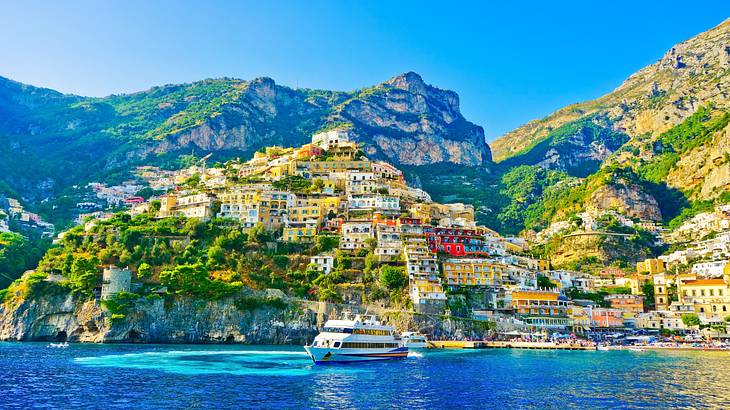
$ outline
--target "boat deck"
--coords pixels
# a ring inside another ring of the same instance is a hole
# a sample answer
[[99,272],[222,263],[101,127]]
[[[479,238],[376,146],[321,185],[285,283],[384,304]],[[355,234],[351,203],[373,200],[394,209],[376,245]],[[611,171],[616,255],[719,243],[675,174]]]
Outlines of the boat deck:
[[585,346],[577,344],[557,344],[549,342],[520,342],[498,341],[428,341],[428,348],[445,349],[480,349],[501,348],[524,349],[555,350],[595,350],[596,348],[592,346]]

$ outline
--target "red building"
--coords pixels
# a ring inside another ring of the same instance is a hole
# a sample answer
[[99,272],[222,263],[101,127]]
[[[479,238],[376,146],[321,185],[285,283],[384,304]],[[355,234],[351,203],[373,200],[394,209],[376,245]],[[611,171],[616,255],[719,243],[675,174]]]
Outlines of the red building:
[[484,234],[479,232],[475,229],[453,228],[446,228],[436,227],[425,229],[428,246],[431,252],[440,252],[447,253],[453,256],[486,256],[494,253],[494,249],[484,240]]
[[137,196],[132,196],[130,197],[129,197],[124,200],[125,204],[130,205],[136,204],[140,204],[145,202],[145,200],[143,197]]

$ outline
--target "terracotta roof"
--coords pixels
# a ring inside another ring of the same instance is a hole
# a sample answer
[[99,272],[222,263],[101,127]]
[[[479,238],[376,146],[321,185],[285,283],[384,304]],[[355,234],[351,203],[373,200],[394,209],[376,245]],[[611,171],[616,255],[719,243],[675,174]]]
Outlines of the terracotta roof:
[[684,281],[683,283],[684,285],[697,286],[703,286],[724,285],[725,283],[726,282],[722,279],[695,279],[697,280],[692,280]]

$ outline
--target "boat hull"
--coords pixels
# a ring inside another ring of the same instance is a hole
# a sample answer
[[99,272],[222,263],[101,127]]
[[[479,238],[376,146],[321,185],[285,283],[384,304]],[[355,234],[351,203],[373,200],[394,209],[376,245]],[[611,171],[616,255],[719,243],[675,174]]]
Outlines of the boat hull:
[[337,363],[356,362],[384,360],[399,359],[407,357],[408,351],[407,347],[380,349],[349,349],[345,348],[337,349],[333,348],[305,346],[305,349],[315,364]]

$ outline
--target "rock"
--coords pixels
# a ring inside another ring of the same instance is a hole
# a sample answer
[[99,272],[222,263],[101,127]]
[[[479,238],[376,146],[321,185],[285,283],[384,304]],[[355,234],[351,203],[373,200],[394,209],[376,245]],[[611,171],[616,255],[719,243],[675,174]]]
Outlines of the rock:
[[607,115],[614,130],[626,133],[634,139],[647,133],[654,137],[689,117],[702,105],[712,102],[720,109],[730,109],[730,73],[727,69],[730,63],[730,18],[719,25],[671,48],[659,61],[636,72],[613,91],[598,99],[567,106],[542,119],[529,122],[521,127],[506,134],[490,144],[496,161],[501,161],[520,152],[546,138],[550,131],[560,126],[591,115]]
[[628,216],[645,220],[658,221],[663,220],[658,203],[654,197],[642,189],[639,185],[633,184],[607,184],[598,188],[587,201],[587,206],[600,210],[615,210]]

